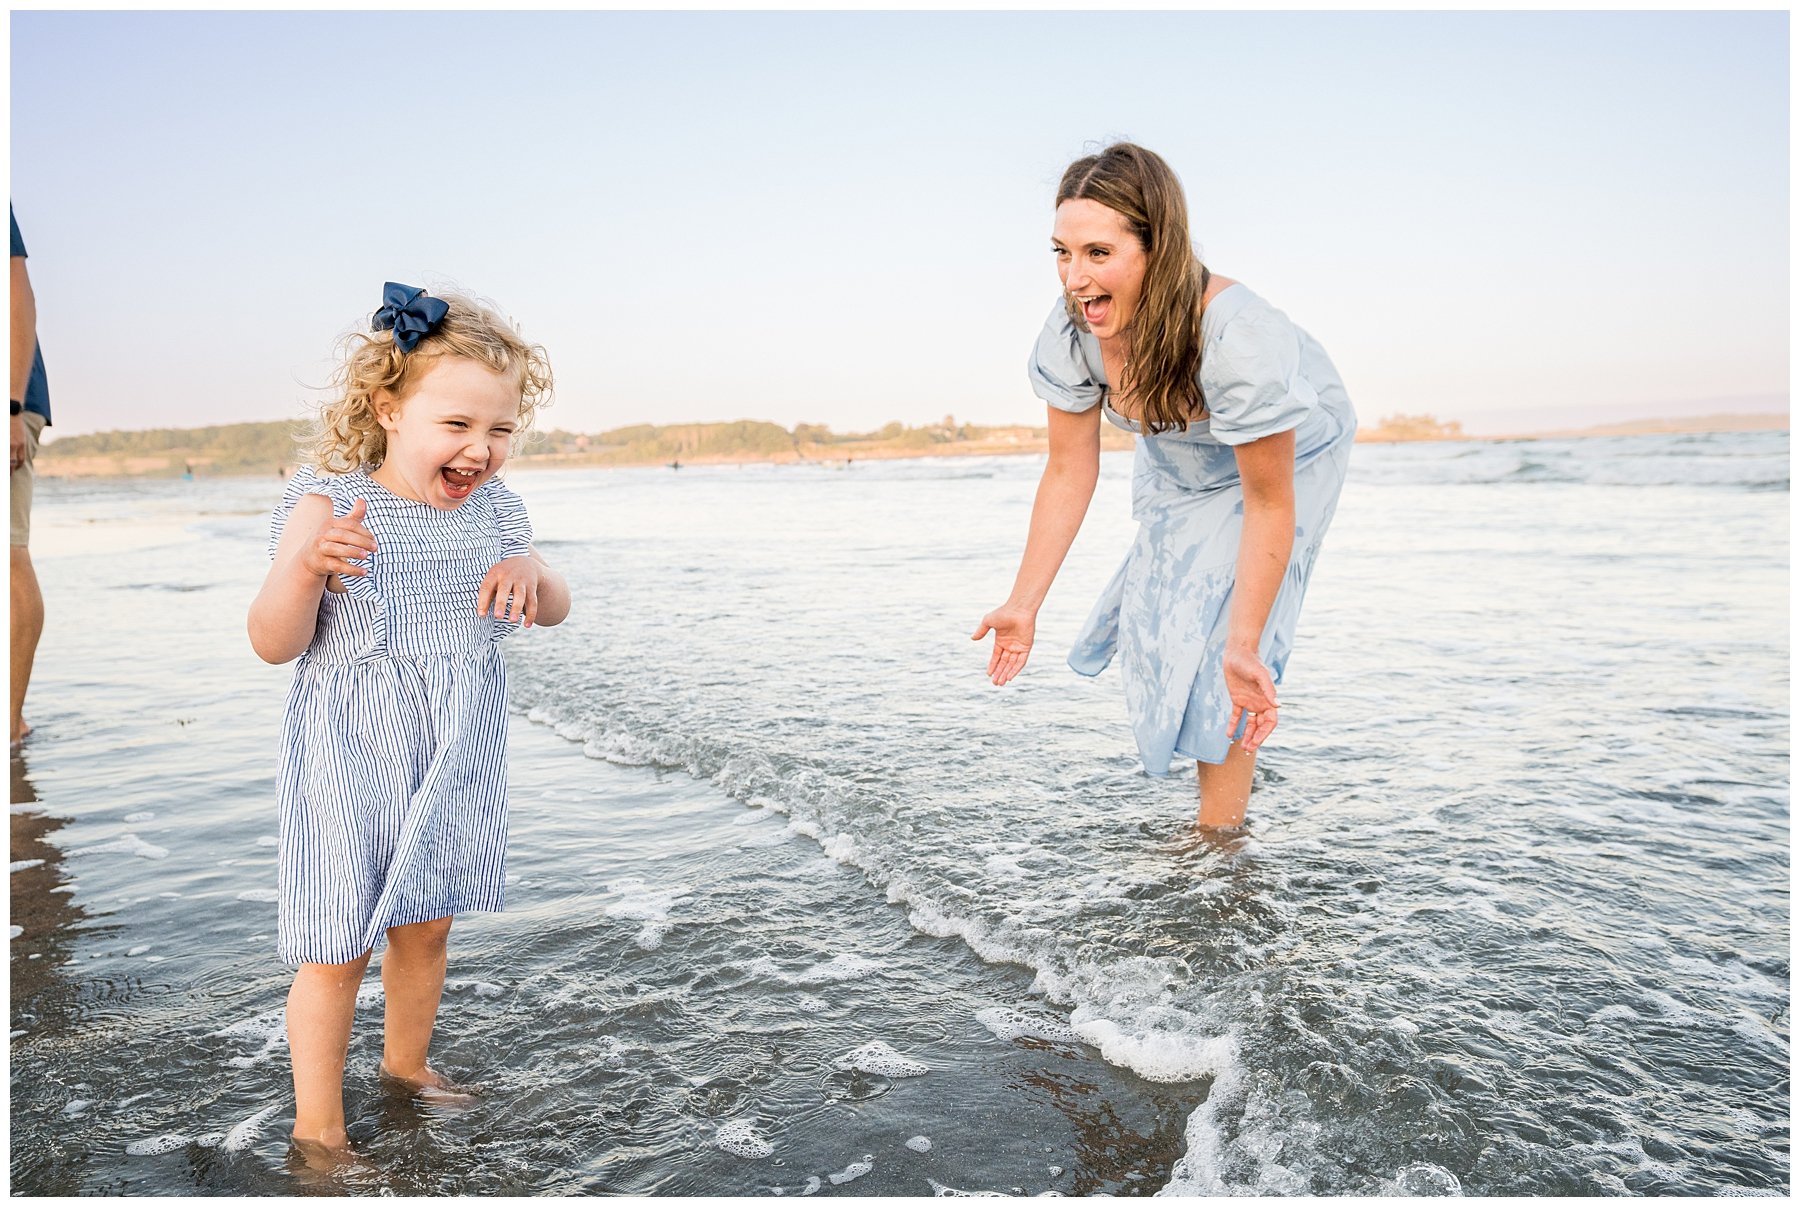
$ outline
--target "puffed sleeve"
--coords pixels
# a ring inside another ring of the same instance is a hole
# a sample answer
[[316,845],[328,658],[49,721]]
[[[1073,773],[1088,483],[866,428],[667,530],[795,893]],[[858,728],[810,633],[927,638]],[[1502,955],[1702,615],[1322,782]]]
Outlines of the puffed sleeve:
[[1081,345],[1079,332],[1060,297],[1055,304],[1034,346],[1028,368],[1032,390],[1039,397],[1057,409],[1073,413],[1085,412],[1100,403],[1105,389],[1090,367]]
[[490,501],[501,540],[501,558],[525,555],[529,551],[534,535],[527,509],[522,499],[499,478],[492,478],[482,489]]
[[1211,418],[1210,434],[1225,445],[1240,445],[1298,427],[1319,401],[1316,391],[1300,372],[1302,333],[1282,312],[1260,303],[1232,316],[1204,354],[1200,376],[1202,393]]
[[311,494],[319,494],[333,499],[334,514],[340,514],[332,487],[333,480],[321,475],[311,466],[302,466],[289,481],[281,499],[272,513],[267,553],[270,559],[274,558],[282,535],[294,509],[302,497]]

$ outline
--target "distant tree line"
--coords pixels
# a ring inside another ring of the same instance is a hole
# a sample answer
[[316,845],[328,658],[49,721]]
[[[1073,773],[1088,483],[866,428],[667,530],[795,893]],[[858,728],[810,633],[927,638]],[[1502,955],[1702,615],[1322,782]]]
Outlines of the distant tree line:
[[[588,435],[557,429],[531,434],[514,452],[519,457],[545,456],[591,464],[644,464],[688,459],[841,456],[844,452],[875,449],[922,450],[938,445],[981,440],[997,432],[1018,432],[1019,428],[991,428],[959,423],[948,415],[939,423],[910,428],[897,420],[869,433],[835,433],[825,424],[801,423],[790,430],[772,422],[754,421],[661,425],[637,424]],[[204,475],[269,473],[300,460],[299,439],[307,424],[297,421],[276,421],[197,427],[104,432],[53,439],[39,454],[48,461],[100,458],[119,463],[116,472],[125,472],[125,462],[134,462],[134,472],[147,475],[178,475],[187,470]]]
[[179,474],[191,465],[209,474],[267,472],[278,466],[295,464],[298,458],[297,439],[305,424],[291,421],[275,421],[181,429],[167,428],[133,431],[113,431],[57,438],[43,446],[38,456],[47,461],[88,457],[146,460],[160,456],[166,461],[162,473]]

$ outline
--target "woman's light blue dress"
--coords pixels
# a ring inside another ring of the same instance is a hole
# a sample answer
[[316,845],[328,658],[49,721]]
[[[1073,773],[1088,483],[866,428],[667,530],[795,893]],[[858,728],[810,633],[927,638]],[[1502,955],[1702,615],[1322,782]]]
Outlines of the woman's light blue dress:
[[387,928],[468,912],[503,910],[507,816],[507,708],[505,664],[496,643],[516,626],[475,612],[480,584],[497,561],[528,552],[533,534],[523,502],[496,477],[449,512],[392,494],[362,472],[330,477],[303,468],[291,481],[271,520],[270,557],[297,502],[306,494],[325,495],[340,518],[366,499],[365,525],[378,543],[365,576],[344,577],[345,593],[324,592],[314,639],[297,664],[283,721],[279,781],[278,951],[285,963],[344,963],[382,946]]
[[1286,667],[1304,591],[1343,484],[1356,426],[1354,411],[1336,370],[1316,341],[1240,283],[1218,292],[1201,316],[1203,345],[1199,384],[1209,417],[1180,429],[1149,436],[1111,409],[1099,341],[1076,326],[1059,298],[1037,342],[1028,368],[1034,392],[1055,408],[1077,413],[1102,405],[1107,419],[1137,436],[1131,506],[1140,526],[1135,543],[1088,618],[1068,659],[1073,670],[1092,677],[1119,656],[1131,723],[1147,774],[1165,775],[1174,757],[1221,764],[1233,737],[1242,736],[1242,717],[1234,717],[1222,670],[1245,502],[1234,447],[1280,432],[1295,430],[1296,532],[1289,567],[1261,638],[1260,655],[1278,684]]

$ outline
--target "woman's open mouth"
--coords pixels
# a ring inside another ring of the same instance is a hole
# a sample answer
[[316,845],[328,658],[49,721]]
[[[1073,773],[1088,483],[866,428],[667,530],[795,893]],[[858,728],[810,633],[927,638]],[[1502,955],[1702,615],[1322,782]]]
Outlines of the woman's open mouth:
[[1087,295],[1077,297],[1084,319],[1090,327],[1103,324],[1110,311],[1112,299],[1109,295]]

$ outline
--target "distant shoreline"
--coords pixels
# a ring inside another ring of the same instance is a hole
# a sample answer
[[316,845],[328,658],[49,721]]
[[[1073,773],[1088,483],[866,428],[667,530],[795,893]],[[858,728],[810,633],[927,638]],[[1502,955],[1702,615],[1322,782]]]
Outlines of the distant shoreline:
[[1481,439],[1498,440],[1532,439],[1537,440],[1661,434],[1708,434],[1784,430],[1789,430],[1789,416],[1785,413],[1749,412],[1666,419],[1646,419],[1572,429],[1541,431],[1515,436],[1488,436]]
[[[794,441],[790,448],[751,448],[720,451],[607,447],[519,453],[511,459],[515,468],[626,468],[744,464],[840,465],[854,462],[950,456],[1044,455],[1048,450],[1047,429],[1027,427],[964,429],[972,438],[959,438],[941,425],[933,429],[911,429],[900,438],[842,438],[828,444]],[[35,464],[36,473],[43,478],[180,478],[186,471],[202,477],[260,477],[291,469],[298,458],[281,461],[270,455],[235,458],[225,465],[207,447],[166,447],[160,450],[55,453],[58,442],[46,443]],[[1784,413],[1728,413],[1668,419],[1647,419],[1573,429],[1472,436],[1445,424],[1435,431],[1414,424],[1366,425],[1357,434],[1357,443],[1509,442],[1677,434],[1712,434],[1789,430],[1789,416]],[[1102,424],[1102,451],[1123,451],[1132,448],[1132,437],[1121,429]],[[733,425],[681,425],[684,432]],[[908,438],[928,431],[934,434],[929,442]],[[78,435],[67,442],[77,446],[93,438]],[[128,437],[133,433],[110,433],[105,436]]]

